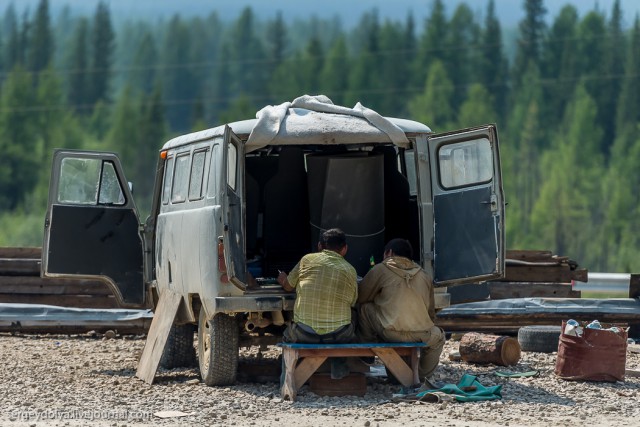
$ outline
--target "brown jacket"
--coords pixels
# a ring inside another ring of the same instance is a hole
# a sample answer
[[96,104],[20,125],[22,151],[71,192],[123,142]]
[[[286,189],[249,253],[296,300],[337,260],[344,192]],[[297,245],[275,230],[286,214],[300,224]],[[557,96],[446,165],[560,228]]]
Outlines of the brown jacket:
[[434,297],[434,290],[432,281],[423,269],[413,261],[403,257],[394,256],[387,258],[370,270],[366,275],[359,286],[358,293],[358,303],[374,303],[379,321],[384,329],[405,332],[429,331],[434,325],[435,312]]

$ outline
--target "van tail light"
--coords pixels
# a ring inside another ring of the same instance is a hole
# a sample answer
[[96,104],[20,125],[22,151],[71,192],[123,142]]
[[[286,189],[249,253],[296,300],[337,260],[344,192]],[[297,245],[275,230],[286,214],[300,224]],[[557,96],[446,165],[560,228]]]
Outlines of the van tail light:
[[220,279],[222,283],[228,283],[229,281],[228,277],[226,273],[227,272],[227,268],[224,255],[224,245],[222,241],[218,241],[218,249],[217,253],[218,259],[218,270],[221,274]]

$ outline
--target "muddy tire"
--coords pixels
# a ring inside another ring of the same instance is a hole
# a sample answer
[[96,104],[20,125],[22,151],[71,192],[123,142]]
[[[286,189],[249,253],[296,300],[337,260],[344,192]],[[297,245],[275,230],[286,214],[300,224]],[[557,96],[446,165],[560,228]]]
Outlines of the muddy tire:
[[167,340],[160,362],[161,368],[170,369],[181,367],[195,367],[197,362],[194,344],[194,335],[195,329],[193,324],[178,325],[174,324],[171,328]]
[[239,345],[239,330],[235,317],[220,313],[216,314],[211,321],[207,321],[204,309],[200,310],[198,333],[198,354],[199,366],[202,380],[209,386],[216,386],[231,385],[235,383],[237,374]]
[[529,326],[521,327],[518,332],[518,341],[522,351],[547,353],[558,352],[558,347],[559,339],[561,331],[561,326],[551,325],[541,325],[539,326]]

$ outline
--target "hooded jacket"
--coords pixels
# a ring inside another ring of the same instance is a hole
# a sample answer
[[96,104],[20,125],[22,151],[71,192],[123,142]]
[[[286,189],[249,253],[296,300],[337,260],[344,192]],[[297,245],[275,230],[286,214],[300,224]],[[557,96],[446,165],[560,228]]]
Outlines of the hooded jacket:
[[384,329],[402,332],[410,332],[429,331],[434,325],[435,312],[434,297],[434,290],[432,281],[425,271],[417,264],[408,258],[395,256],[387,258],[370,270],[359,285],[358,294],[358,303],[371,303],[375,305],[378,319]]

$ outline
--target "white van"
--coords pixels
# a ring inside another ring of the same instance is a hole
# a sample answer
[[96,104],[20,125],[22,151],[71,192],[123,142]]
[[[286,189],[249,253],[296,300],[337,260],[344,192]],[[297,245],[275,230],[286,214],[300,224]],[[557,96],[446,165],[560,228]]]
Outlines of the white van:
[[320,231],[339,226],[347,235],[349,250],[346,257],[363,277],[373,263],[380,262],[385,242],[400,236],[412,242],[416,260],[434,279],[438,309],[449,305],[446,285],[484,281],[504,276],[504,204],[496,126],[489,125],[440,134],[415,121],[383,117],[359,104],[352,109],[333,105],[325,97],[303,97],[282,105],[264,107],[255,119],[236,122],[177,137],[165,143],[159,153],[151,214],[142,225],[117,154],[59,149],[54,154],[43,246],[42,272],[43,276],[99,278],[108,283],[122,307],[155,307],[165,288],[183,296],[164,352],[163,364],[170,367],[195,361],[194,330],[197,324],[198,342],[197,356],[203,380],[211,386],[235,383],[239,346],[264,345],[278,342],[291,317],[295,295],[285,292],[276,281],[278,270],[289,271],[303,255],[314,250]]

